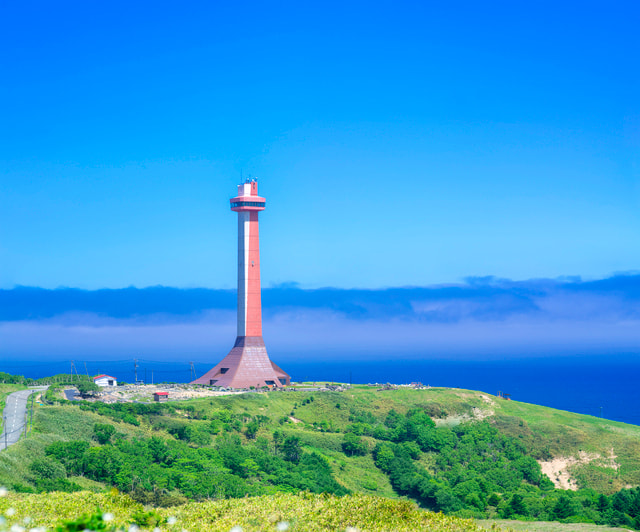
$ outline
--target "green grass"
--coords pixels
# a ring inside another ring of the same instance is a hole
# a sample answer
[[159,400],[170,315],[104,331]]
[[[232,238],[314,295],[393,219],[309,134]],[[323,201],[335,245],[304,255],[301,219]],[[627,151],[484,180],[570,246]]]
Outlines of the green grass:
[[[128,436],[144,436],[150,434],[148,429],[135,427],[125,423],[115,423],[103,416],[81,410],[75,405],[63,406],[36,406],[34,417],[34,430],[30,432],[27,438],[22,438],[17,443],[0,453],[0,486],[6,486],[10,487],[16,484],[27,486],[31,485],[32,475],[28,467],[34,460],[45,456],[44,448],[55,441],[81,439],[90,441],[93,433],[93,424],[98,423],[109,423],[115,426],[117,431]],[[96,483],[90,484],[78,482],[83,488],[94,489]]]
[[[355,386],[344,392],[285,392],[255,393],[195,399],[178,403],[192,406],[209,419],[216,412],[224,410],[249,417],[259,415],[271,418],[257,434],[268,436],[276,429],[299,436],[305,449],[318,452],[327,458],[337,481],[353,492],[395,499],[395,503],[402,503],[391,487],[388,477],[374,464],[371,454],[360,457],[347,457],[341,451],[344,431],[353,423],[353,418],[367,414],[382,422],[392,409],[402,414],[413,408],[423,409],[438,422],[451,425],[471,419],[481,412],[504,433],[524,442],[537,458],[576,456],[581,451],[608,456],[612,449],[621,468],[617,471],[597,461],[575,467],[572,473],[580,485],[605,493],[612,493],[627,485],[640,485],[640,427],[515,401],[506,401],[485,393],[466,390],[438,388],[418,390],[404,388],[381,391],[364,386]],[[118,422],[91,412],[81,410],[76,404],[36,407],[35,432],[0,455],[0,485],[29,484],[29,466],[33,459],[43,456],[45,446],[56,440],[91,439],[94,423],[111,423],[117,431],[129,437],[157,436],[171,438],[164,430],[157,430],[144,423],[140,427]],[[511,522],[498,521],[496,526],[535,531],[603,531],[616,529],[578,524]],[[96,492],[105,489],[102,484],[75,477],[70,479],[85,489]],[[246,520],[239,523],[247,530],[258,530],[260,525],[248,514]],[[427,468],[432,467],[435,457],[426,452],[421,459]],[[167,417],[187,420],[181,412],[170,412]],[[319,420],[326,420],[326,425],[322,431],[313,424]],[[262,506],[272,508],[265,502],[260,502],[261,507],[255,509],[256,515],[262,515]],[[239,502],[220,501],[231,508]],[[305,517],[300,523],[312,524],[311,517]],[[195,424],[208,424],[209,421],[190,420]],[[294,423],[288,419],[291,415],[302,422]],[[374,439],[364,437],[372,448]],[[218,511],[216,506],[209,509],[214,513]],[[373,504],[370,497],[366,505]]]
[[567,524],[555,522],[532,522],[509,520],[483,520],[477,522],[480,526],[485,527],[490,530],[493,525],[497,526],[503,529],[507,528],[517,532],[521,531],[526,532],[626,532],[627,529],[590,524],[576,523],[569,523]]
[[[573,472],[578,481],[579,486],[590,487],[605,493],[611,493],[629,485],[640,486],[640,427],[619,422],[513,401],[496,400],[496,421],[506,433],[525,440],[541,452],[547,452],[552,456],[574,456],[581,451],[598,454],[606,458],[612,451],[620,467],[618,471],[604,466],[596,461],[589,464],[575,466]],[[514,423],[513,417],[524,421],[524,425]]]
[[[269,416],[273,422],[292,415],[302,423],[285,422],[285,430],[297,432],[307,447],[318,450],[333,459],[333,451],[339,451],[342,438],[340,434],[322,433],[312,426],[315,420],[325,420],[329,431],[342,432],[352,423],[349,419],[353,412],[368,413],[382,421],[392,409],[404,413],[412,408],[421,408],[441,424],[454,425],[469,419],[479,412],[490,415],[487,419],[509,436],[522,440],[536,458],[543,460],[560,457],[574,457],[583,452],[601,455],[602,459],[572,466],[571,472],[580,487],[589,487],[603,493],[611,494],[625,487],[640,485],[640,427],[603,419],[515,401],[508,401],[482,392],[447,388],[378,390],[367,386],[357,385],[343,392],[289,392],[255,393],[194,400],[187,402],[206,412],[227,409],[234,413]],[[333,465],[336,476],[345,486],[358,491],[366,485],[378,484],[381,494],[393,496],[390,488],[371,467],[364,471],[342,460],[340,465]],[[618,470],[608,467],[611,452],[619,466]],[[312,395],[315,401],[303,405]],[[275,429],[273,425],[262,431]]]
[[[344,531],[351,527],[361,531],[408,531],[428,530],[432,532],[480,532],[484,530],[473,521],[443,515],[421,510],[412,502],[360,495],[337,497],[304,493],[299,495],[283,494],[268,496],[194,503],[166,509],[162,508],[154,510],[154,515],[159,521],[160,530],[217,531],[227,532],[236,526],[240,526],[244,532],[277,530],[278,523],[287,523],[290,532]],[[106,494],[80,492],[72,494],[55,493],[43,495],[11,494],[0,500],[0,513],[7,515],[8,508],[13,508],[15,513],[7,519],[7,525],[23,524],[26,517],[31,519],[29,526],[52,526],[98,508],[103,512],[111,512],[114,516],[114,524],[120,527],[126,527],[135,521],[136,515],[143,511],[143,507],[126,496],[114,493]],[[175,519],[175,524],[168,524],[169,517]],[[142,529],[154,528],[155,523]]]
[[[320,450],[329,457],[338,449],[342,438],[339,434],[321,433],[313,427],[313,422],[321,419],[326,420],[329,431],[342,432],[352,423],[349,419],[353,412],[367,412],[382,421],[392,409],[404,413],[412,408],[421,408],[442,424],[453,425],[469,419],[477,412],[492,414],[488,419],[504,433],[524,442],[537,459],[576,456],[581,452],[594,453],[606,458],[613,452],[619,470],[607,466],[609,461],[605,459],[573,466],[572,473],[581,487],[590,487],[604,493],[610,494],[624,487],[640,485],[640,427],[623,423],[516,401],[508,401],[482,392],[447,388],[378,390],[367,386],[357,385],[343,392],[281,392],[245,394],[193,400],[187,403],[207,412],[228,408],[233,413],[268,416],[274,421],[293,415],[300,423],[287,422],[284,426],[287,431],[297,431],[308,447]],[[345,475],[335,472],[343,483],[358,486],[357,472],[347,466]],[[303,406],[302,402],[312,396],[315,400]],[[363,475],[361,484],[368,475]],[[382,493],[388,493],[383,486]]]
[[[436,388],[418,390],[403,388],[381,391],[365,386],[356,386],[344,392],[286,392],[254,393],[189,400],[180,404],[191,404],[206,415],[224,409],[239,414],[268,416],[272,422],[261,429],[261,433],[271,432],[278,427],[299,434],[305,446],[318,450],[330,458],[341,449],[342,436],[336,432],[342,432],[351,424],[350,417],[355,413],[368,413],[383,421],[391,409],[403,413],[412,408],[423,408],[428,414],[444,423],[455,423],[469,418],[477,411],[494,414],[488,418],[503,432],[524,442],[538,458],[574,456],[581,451],[608,456],[612,450],[620,467],[618,471],[597,462],[575,467],[574,475],[581,484],[609,494],[627,485],[640,485],[640,427],[530,404],[499,399],[486,393],[458,389]],[[36,411],[36,428],[39,433],[54,434],[63,439],[81,438],[90,439],[93,422],[106,422],[104,417],[82,411],[76,406],[66,405],[62,407],[39,407]],[[151,435],[151,428],[144,425],[138,428],[115,422],[118,431],[131,435]],[[353,478],[355,468],[351,468],[347,462],[344,476],[336,469],[337,476],[345,478],[345,484],[359,481]],[[320,419],[325,420],[327,432],[321,432],[312,424]],[[371,483],[370,476],[375,474],[371,469],[363,475],[363,482]],[[13,385],[0,385],[0,394],[5,389],[20,389]],[[287,419],[292,413],[302,423],[293,423]],[[387,493],[379,476],[382,493]],[[282,419],[288,420],[282,425],[277,422]],[[303,405],[312,395],[314,400]]]

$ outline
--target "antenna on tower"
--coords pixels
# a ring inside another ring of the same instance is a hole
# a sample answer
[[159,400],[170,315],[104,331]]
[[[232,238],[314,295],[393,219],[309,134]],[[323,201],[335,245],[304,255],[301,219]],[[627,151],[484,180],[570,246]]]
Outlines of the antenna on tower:
[[136,359],[134,359],[134,383],[137,384],[138,384],[137,372],[138,364],[138,360]]
[[190,366],[191,379],[192,381],[196,380],[196,375],[195,373],[194,362],[192,361],[189,362]]

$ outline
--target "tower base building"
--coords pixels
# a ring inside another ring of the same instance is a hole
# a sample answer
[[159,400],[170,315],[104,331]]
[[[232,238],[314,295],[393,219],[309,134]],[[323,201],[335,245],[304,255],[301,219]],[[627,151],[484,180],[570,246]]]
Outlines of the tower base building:
[[231,209],[238,213],[238,298],[237,337],[233,348],[225,358],[208,372],[190,384],[197,384],[236,388],[265,387],[278,387],[290,384],[290,376],[270,360],[262,336],[258,212],[265,209],[266,200],[257,194],[257,182],[254,178],[238,186],[238,195],[231,200]]
[[290,384],[290,376],[269,359],[265,345],[262,337],[245,337],[238,336],[234,346],[227,356],[217,365],[201,377],[191,383],[236,388],[261,388],[265,386],[272,387],[278,387]]

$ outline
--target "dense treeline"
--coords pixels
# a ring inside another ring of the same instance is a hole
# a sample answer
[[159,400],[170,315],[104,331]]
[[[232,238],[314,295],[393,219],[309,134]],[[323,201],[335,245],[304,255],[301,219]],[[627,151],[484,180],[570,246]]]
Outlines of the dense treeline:
[[[373,454],[376,465],[387,474],[392,485],[398,493],[410,496],[427,508],[463,516],[483,518],[495,514],[503,518],[532,518],[545,521],[586,522],[640,528],[640,489],[624,490],[609,497],[591,490],[570,491],[556,490],[552,482],[543,474],[537,461],[527,454],[527,449],[517,440],[501,434],[487,421],[463,424],[450,428],[437,426],[422,410],[411,410],[404,417],[392,410],[386,418],[383,426],[362,422],[354,423],[344,438],[343,449],[348,453],[366,454],[367,447],[358,434],[367,434],[383,440],[374,445]],[[424,464],[425,454],[432,458],[429,469]]]
[[[155,404],[76,402],[81,411],[102,416],[102,422],[93,422],[90,438],[56,442],[46,446],[45,455],[31,462],[32,486],[18,483],[13,488],[25,491],[80,490],[78,476],[113,486],[146,504],[171,505],[190,500],[229,498],[305,490],[316,493],[346,494],[350,491],[336,480],[334,473],[347,460],[365,460],[387,477],[395,492],[413,499],[425,508],[466,517],[498,517],[606,524],[640,529],[640,489],[623,490],[610,496],[585,489],[574,491],[557,490],[541,470],[526,441],[501,433],[496,424],[488,420],[464,423],[454,426],[437,426],[422,407],[401,414],[393,410],[378,417],[368,411],[350,408],[346,427],[328,414],[328,398],[307,397],[294,405],[290,416],[277,414],[276,420],[250,412],[242,405],[234,413],[230,402],[210,402],[208,406],[176,402]],[[313,407],[327,416],[294,428],[292,420],[296,410]],[[333,412],[344,412],[345,406],[338,403],[332,405]],[[155,435],[142,438],[142,429]]]
[[[156,437],[129,440],[104,433],[104,427],[95,426],[96,439],[105,442],[95,447],[84,441],[56,442],[46,448],[46,457],[34,463],[41,476],[45,470],[52,472],[42,485],[63,479],[68,475],[83,476],[115,487],[142,502],[160,505],[174,504],[189,499],[232,498],[278,492],[297,492],[304,489],[316,493],[327,492],[341,495],[347,492],[333,479],[327,460],[316,453],[301,453],[299,440],[292,436],[275,445],[263,438],[250,445],[242,445],[239,435],[226,435],[217,439],[213,447],[194,448],[184,442],[168,440]],[[67,483],[63,482],[59,484],[63,489]]]
[[[94,423],[92,441],[75,440],[54,442],[45,448],[45,457],[33,461],[30,466],[36,491],[77,491],[82,489],[68,477],[86,477],[130,494],[138,501],[156,505],[171,505],[193,500],[217,498],[230,498],[286,492],[306,491],[342,495],[349,492],[334,479],[327,459],[318,453],[302,451],[300,438],[276,430],[270,438],[256,437],[257,429],[269,419],[264,416],[239,416],[224,410],[197,424],[179,418],[196,419],[204,417],[190,405],[128,403],[109,405],[98,403],[82,403],[81,408],[108,416],[112,420],[139,426],[141,421],[149,423],[157,430],[165,430],[174,437],[128,438],[111,423]],[[28,486],[16,484],[12,487],[19,491],[32,491]],[[218,435],[211,446],[213,435]]]
[[4,372],[0,372],[0,383],[7,384],[27,384],[27,379],[23,376],[9,374]]
[[57,384],[62,385],[75,385],[79,383],[88,382],[94,383],[93,380],[90,376],[82,374],[59,374],[38,379],[28,378],[21,375],[14,375],[4,372],[0,372],[0,382],[8,384],[23,384],[28,386]]

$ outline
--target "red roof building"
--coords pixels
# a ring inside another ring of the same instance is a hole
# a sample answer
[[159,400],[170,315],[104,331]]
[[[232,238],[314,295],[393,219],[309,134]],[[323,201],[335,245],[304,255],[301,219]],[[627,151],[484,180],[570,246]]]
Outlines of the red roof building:
[[102,387],[106,387],[117,386],[117,381],[114,377],[104,374],[96,376],[92,378],[95,384]]

